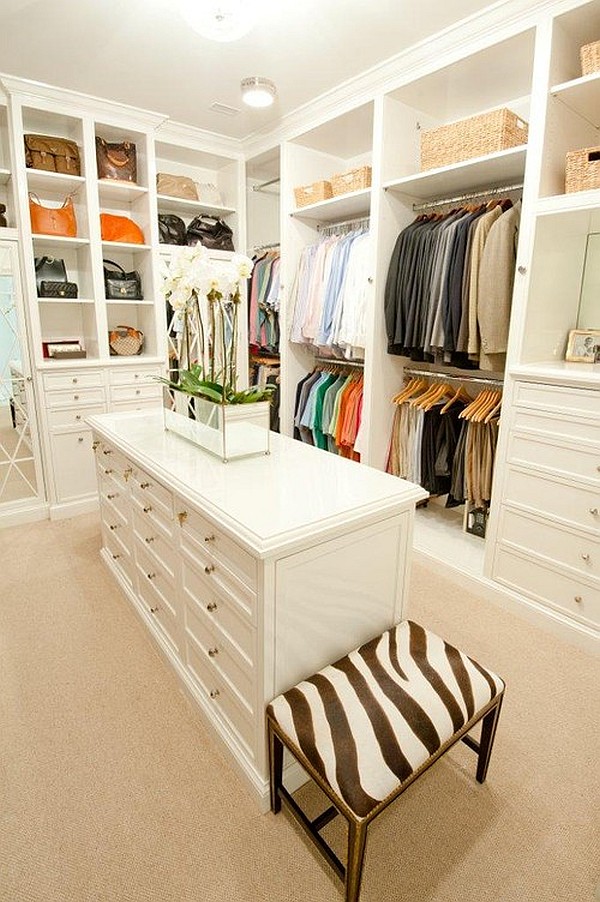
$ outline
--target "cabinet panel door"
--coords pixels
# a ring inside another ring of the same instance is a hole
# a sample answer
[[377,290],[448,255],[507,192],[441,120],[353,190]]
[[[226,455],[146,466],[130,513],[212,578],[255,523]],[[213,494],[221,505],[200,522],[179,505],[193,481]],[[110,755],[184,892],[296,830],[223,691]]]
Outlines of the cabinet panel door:
[[95,494],[97,488],[95,456],[92,450],[92,435],[90,429],[51,435],[51,441],[57,500],[65,501]]

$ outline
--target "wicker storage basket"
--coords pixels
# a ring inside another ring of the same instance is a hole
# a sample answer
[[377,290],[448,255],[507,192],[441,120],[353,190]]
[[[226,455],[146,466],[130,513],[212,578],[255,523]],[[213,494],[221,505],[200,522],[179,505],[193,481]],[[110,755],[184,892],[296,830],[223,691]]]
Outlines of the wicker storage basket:
[[600,188],[600,147],[594,147],[568,152],[566,156],[565,187],[565,192],[569,193]]
[[424,170],[446,166],[472,158],[512,148],[527,143],[528,129],[527,123],[506,107],[430,130],[421,133],[421,169]]
[[600,71],[600,41],[588,44],[581,47],[580,52],[582,71],[583,76],[591,74]]
[[371,175],[372,171],[370,166],[363,166],[344,173],[332,176],[331,181],[333,196],[336,196],[372,187],[371,186]]
[[330,182],[325,180],[315,182],[311,185],[307,186],[294,188],[295,199],[297,207],[301,207],[310,204],[329,199],[332,197],[332,187]]

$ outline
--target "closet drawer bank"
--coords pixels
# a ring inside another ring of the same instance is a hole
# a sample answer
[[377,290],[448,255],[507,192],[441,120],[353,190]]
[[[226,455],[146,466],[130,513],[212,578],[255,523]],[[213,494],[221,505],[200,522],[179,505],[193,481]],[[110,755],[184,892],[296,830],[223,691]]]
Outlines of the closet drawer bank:
[[493,576],[496,581],[570,620],[597,631],[600,623],[600,390],[564,387],[517,380],[507,451],[506,472],[503,483],[498,543],[494,557]]
[[[273,697],[403,618],[415,503],[427,495],[420,487],[273,433],[271,454],[224,464],[164,428],[160,411],[92,416],[87,422],[93,433],[101,509],[104,560],[186,688],[247,779],[263,810],[268,809],[268,769],[263,711]],[[299,771],[289,777],[302,781]]]

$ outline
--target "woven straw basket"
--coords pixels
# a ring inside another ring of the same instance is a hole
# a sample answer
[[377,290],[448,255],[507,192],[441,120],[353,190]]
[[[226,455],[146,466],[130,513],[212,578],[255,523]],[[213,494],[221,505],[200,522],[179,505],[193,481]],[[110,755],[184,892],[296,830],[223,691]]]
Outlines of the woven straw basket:
[[528,130],[527,123],[507,108],[502,108],[430,130],[421,133],[421,169],[425,170],[449,165],[473,158],[527,144]]
[[565,187],[565,192],[569,193],[600,188],[600,147],[595,147],[569,152],[566,156]]
[[318,181],[309,186],[293,188],[297,207],[301,207],[310,204],[329,199],[332,197],[332,187],[330,181]]
[[582,75],[585,76],[600,71],[600,41],[599,41],[582,46],[580,49],[580,54],[582,70]]
[[344,173],[332,176],[331,181],[333,196],[337,196],[371,187],[371,177],[372,171],[370,166],[363,166]]

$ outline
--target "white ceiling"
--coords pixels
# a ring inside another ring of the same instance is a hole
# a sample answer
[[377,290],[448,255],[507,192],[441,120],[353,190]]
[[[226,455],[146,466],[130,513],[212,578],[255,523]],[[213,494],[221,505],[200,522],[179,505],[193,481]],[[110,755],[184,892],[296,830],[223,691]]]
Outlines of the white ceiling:
[[[274,0],[246,0],[260,7],[259,22],[245,38],[230,44],[211,42],[192,32],[178,13],[176,0],[0,0],[0,71],[163,113],[175,120],[241,139],[268,125],[317,96],[438,31],[490,5],[486,0]],[[268,110],[245,110],[231,118],[208,109],[216,101],[241,109],[240,79],[257,75],[273,79],[279,89],[275,105]]]

